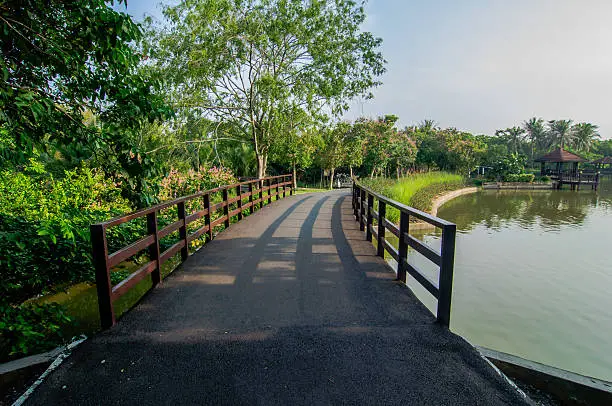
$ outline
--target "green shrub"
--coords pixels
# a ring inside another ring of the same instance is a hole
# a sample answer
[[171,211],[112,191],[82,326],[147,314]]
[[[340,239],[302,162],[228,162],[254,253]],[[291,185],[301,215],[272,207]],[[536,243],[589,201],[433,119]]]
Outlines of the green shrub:
[[509,182],[518,182],[531,183],[535,180],[535,175],[528,173],[525,173],[521,174],[509,174],[504,177],[504,181]]
[[62,330],[70,321],[61,306],[55,303],[42,305],[28,303],[18,306],[12,306],[0,303],[0,339],[0,360],[5,360],[15,356],[39,352],[52,348],[65,342],[69,337],[64,337]]
[[[108,219],[114,216],[131,211],[131,207],[126,200],[121,198],[119,187],[104,179],[102,175],[86,168],[66,172],[64,178],[56,179],[48,175],[39,173],[32,174],[10,171],[0,172],[0,266],[3,270],[3,277],[0,281],[0,301],[16,305],[31,297],[44,293],[54,286],[62,284],[93,280],[94,276],[91,261],[89,227],[91,223]],[[111,248],[125,245],[137,238],[135,228],[124,227],[110,232]]]
[[[465,186],[465,182],[462,176],[443,172],[426,172],[428,173],[415,174],[399,180],[385,178],[369,179],[365,179],[361,181],[363,185],[370,188],[383,195],[407,205],[414,207],[420,210],[427,211],[431,209],[431,205],[435,197],[445,192],[458,189]],[[393,208],[387,208],[387,217],[390,221],[398,223],[399,219],[399,211]]]

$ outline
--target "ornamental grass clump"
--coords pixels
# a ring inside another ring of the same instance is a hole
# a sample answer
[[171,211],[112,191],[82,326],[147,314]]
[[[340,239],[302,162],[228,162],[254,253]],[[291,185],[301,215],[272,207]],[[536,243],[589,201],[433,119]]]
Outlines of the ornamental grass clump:
[[[368,179],[361,180],[362,184],[389,198],[422,211],[427,211],[431,210],[433,200],[438,196],[446,192],[462,188],[465,184],[464,178],[460,175],[444,172],[428,172],[422,173],[414,174],[398,180],[386,178]],[[399,222],[399,210],[388,207],[386,217],[391,221],[396,223]]]

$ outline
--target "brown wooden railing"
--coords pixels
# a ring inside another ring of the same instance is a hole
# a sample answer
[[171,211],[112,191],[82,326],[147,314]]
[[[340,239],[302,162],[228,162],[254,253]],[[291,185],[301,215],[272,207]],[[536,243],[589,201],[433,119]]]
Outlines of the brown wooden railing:
[[[456,225],[383,196],[353,181],[353,194],[352,201],[355,216],[360,225],[360,230],[366,232],[366,239],[371,242],[374,238],[377,242],[377,255],[384,258],[385,250],[397,263],[397,279],[405,284],[408,273],[438,300],[437,313],[437,321],[448,328],[450,321],[455,246],[456,232]],[[442,230],[441,252],[439,253],[410,234],[409,229],[411,217],[424,221]],[[438,284],[428,278],[415,265],[408,263],[408,247],[412,248],[439,267],[439,280]],[[392,207],[400,211],[400,220],[399,227],[386,218],[387,207]],[[385,237],[387,229],[399,239],[397,250]],[[378,201],[378,211],[375,210],[375,201]]]
[[[237,216],[238,221],[242,219],[245,210],[252,214],[256,208],[262,209],[266,202],[271,203],[274,197],[278,200],[282,197],[293,194],[291,174],[252,180],[231,185],[223,186],[166,202],[100,223],[91,225],[91,240],[96,279],[101,325],[104,330],[115,324],[114,302],[150,274],[154,286],[161,282],[161,267],[170,258],[180,252],[182,261],[186,260],[189,254],[189,243],[204,236],[207,243],[214,238],[215,226],[228,228],[232,217]],[[112,227],[146,217],[147,236],[110,254],[108,248],[107,231]],[[144,250],[148,250],[148,262],[115,286],[111,286],[111,272],[112,268]],[[179,218],[160,229],[158,219],[160,211],[175,208]],[[160,240],[178,231],[179,241],[160,253]],[[204,225],[189,233],[188,225],[197,221],[201,222],[204,217]],[[222,194],[222,201],[212,205],[212,196]],[[187,212],[186,203],[199,208],[191,213]],[[222,209],[222,215],[213,219],[213,214]]]

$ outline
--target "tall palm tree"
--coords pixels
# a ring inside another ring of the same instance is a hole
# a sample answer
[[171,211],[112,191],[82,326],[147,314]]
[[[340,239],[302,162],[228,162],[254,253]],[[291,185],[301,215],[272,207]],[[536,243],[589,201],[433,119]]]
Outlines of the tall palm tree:
[[578,123],[572,127],[572,131],[574,135],[573,145],[577,150],[582,151],[588,152],[596,139],[601,137],[598,131],[598,126],[590,123]]
[[526,137],[530,140],[531,146],[531,158],[533,161],[536,149],[544,149],[546,141],[547,134],[544,125],[544,120],[540,118],[533,117],[523,123],[523,127],[527,134]]
[[520,127],[513,127],[503,130],[497,130],[495,135],[502,137],[506,139],[510,147],[511,152],[517,155],[519,148],[520,142],[523,137],[525,133],[524,129]]
[[548,123],[549,133],[551,141],[551,146],[565,148],[565,147],[573,144],[574,134],[572,130],[572,120],[549,120]]
[[424,119],[417,126],[420,131],[428,133],[435,131],[439,129],[439,125],[438,124],[435,120],[431,119]]

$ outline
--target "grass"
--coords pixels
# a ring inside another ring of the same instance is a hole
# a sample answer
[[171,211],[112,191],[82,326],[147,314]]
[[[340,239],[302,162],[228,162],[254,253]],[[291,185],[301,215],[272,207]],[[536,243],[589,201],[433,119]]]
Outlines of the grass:
[[321,192],[325,192],[330,190],[328,189],[320,188],[302,187],[298,187],[295,192],[296,196],[297,195],[316,192],[316,193]]
[[[428,173],[415,174],[399,180],[386,178],[368,179],[361,180],[362,184],[392,199],[420,210],[425,211],[431,210],[432,204],[436,197],[446,192],[458,189],[465,187],[465,181],[462,176],[445,172],[426,172]],[[390,208],[387,213],[387,217],[394,222],[399,221],[399,213],[397,210]]]

